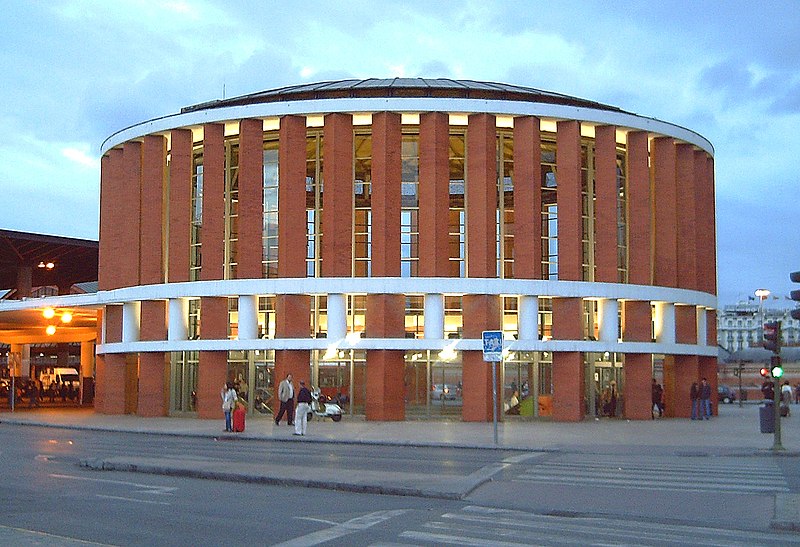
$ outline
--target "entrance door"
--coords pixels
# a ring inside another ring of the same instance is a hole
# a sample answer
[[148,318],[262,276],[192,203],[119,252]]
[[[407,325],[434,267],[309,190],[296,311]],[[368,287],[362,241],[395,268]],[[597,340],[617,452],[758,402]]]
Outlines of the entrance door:
[[[623,409],[624,401],[622,396],[624,385],[624,381],[622,363],[613,362],[614,354],[588,354],[589,362],[587,373],[587,389],[586,398],[588,415],[598,417],[619,417],[623,415]],[[598,357],[605,360],[594,360]]]
[[171,380],[170,399],[170,413],[196,412],[196,397],[198,352],[172,352],[171,356],[170,371]]

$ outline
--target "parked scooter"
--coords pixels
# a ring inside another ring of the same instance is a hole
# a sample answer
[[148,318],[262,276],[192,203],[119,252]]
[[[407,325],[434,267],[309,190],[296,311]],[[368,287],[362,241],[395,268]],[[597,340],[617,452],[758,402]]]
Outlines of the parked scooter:
[[327,399],[325,395],[321,393],[319,388],[314,388],[311,394],[312,398],[311,406],[311,410],[308,414],[308,420],[311,420],[314,415],[321,418],[329,417],[335,422],[341,421],[342,417],[342,410],[339,405]]

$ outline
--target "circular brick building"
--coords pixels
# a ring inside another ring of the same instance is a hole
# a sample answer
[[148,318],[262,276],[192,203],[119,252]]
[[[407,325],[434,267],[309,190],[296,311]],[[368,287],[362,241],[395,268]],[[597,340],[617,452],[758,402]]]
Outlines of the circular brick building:
[[97,350],[96,409],[108,413],[220,415],[220,386],[233,380],[251,414],[269,414],[274,405],[273,387],[289,372],[339,399],[347,412],[379,421],[443,415],[476,422],[492,420],[492,367],[483,360],[481,332],[500,329],[506,342],[497,380],[500,414],[574,421],[588,415],[651,419],[653,378],[663,385],[667,415],[689,416],[689,385],[703,377],[716,384],[716,296],[713,147],[694,131],[583,99],[512,85],[468,81],[401,78],[335,81],[294,86],[196,105],[119,131],[103,142],[98,297],[104,306]]

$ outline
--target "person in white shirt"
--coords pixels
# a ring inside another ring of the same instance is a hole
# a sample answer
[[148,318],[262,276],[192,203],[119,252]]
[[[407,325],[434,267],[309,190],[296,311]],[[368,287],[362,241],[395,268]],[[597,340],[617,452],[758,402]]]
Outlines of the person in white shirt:
[[280,409],[275,419],[275,425],[279,425],[285,412],[287,415],[287,422],[289,426],[294,425],[294,388],[292,382],[292,374],[287,374],[285,379],[280,382],[278,389],[278,396],[280,403]]
[[222,408],[225,418],[225,431],[229,432],[233,431],[232,426],[232,411],[236,404],[238,397],[233,385],[231,382],[227,382],[223,387],[221,391],[222,404]]

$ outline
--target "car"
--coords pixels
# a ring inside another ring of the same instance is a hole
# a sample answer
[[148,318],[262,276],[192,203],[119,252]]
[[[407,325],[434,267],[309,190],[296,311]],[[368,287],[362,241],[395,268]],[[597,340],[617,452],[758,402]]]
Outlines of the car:
[[737,394],[733,389],[728,386],[724,385],[718,385],[718,400],[719,402],[727,404],[735,402],[737,399]]
[[431,391],[431,398],[441,400],[455,400],[457,397],[457,387],[446,384],[433,384]]

